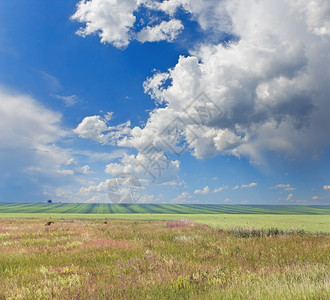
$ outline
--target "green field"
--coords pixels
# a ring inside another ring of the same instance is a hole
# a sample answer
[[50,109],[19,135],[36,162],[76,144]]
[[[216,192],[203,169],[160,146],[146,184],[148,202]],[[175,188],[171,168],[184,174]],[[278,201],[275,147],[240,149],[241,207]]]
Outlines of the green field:
[[195,222],[226,229],[235,227],[267,229],[276,227],[281,230],[299,229],[311,232],[330,232],[330,206],[271,206],[217,205],[169,205],[165,204],[161,205],[151,204],[128,205],[104,204],[55,204],[27,203],[23,204],[13,203],[0,203],[0,218],[17,218],[70,219],[101,219],[144,220],[148,221],[189,219]]
[[55,203],[51,204],[45,203],[0,203],[0,213],[33,213],[86,214],[141,214],[139,213],[148,214],[264,214],[315,215],[330,215],[330,205],[326,206],[311,206],[289,205],[217,205],[213,204],[207,205],[196,205],[154,204],[94,204],[78,203],[74,204],[64,203]]

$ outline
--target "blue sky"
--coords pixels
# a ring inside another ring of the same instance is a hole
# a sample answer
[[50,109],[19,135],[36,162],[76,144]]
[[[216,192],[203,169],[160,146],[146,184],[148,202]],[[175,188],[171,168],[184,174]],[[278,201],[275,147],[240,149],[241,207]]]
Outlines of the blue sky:
[[[107,0],[77,1],[3,0],[0,6],[0,202],[43,202],[51,198],[56,202],[102,202],[135,201],[143,203],[294,204],[330,204],[330,121],[329,117],[330,41],[330,4],[325,0],[318,0],[315,7],[308,0],[297,3],[290,1],[221,1],[171,0],[167,1]],[[139,188],[138,196],[132,196],[132,187]],[[119,194],[118,201],[111,198]]]

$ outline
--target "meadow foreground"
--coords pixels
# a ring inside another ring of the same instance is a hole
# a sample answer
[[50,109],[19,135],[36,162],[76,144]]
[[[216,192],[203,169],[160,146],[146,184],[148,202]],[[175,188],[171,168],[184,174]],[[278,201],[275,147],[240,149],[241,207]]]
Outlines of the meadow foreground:
[[169,221],[92,220],[0,219],[0,299],[167,299],[330,299],[330,293],[330,235],[307,233],[297,230],[293,231],[233,229],[221,230],[187,220]]

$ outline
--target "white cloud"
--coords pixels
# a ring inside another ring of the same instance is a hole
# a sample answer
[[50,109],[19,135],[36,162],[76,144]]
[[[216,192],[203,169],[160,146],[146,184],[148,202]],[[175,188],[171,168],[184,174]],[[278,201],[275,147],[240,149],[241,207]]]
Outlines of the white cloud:
[[80,138],[88,138],[98,142],[102,144],[109,144],[118,143],[119,139],[131,132],[130,125],[129,121],[125,123],[112,127],[107,125],[107,123],[111,118],[111,114],[107,114],[104,118],[98,115],[86,117],[84,118],[74,131],[74,133],[78,134]]
[[72,166],[76,166],[77,164],[77,163],[74,158],[71,158],[67,160],[64,164],[64,165],[68,167]]
[[[154,42],[164,40],[171,42],[180,34],[183,29],[182,21],[171,18],[171,10],[165,9],[166,4],[161,6],[156,5],[151,1],[149,6],[147,2],[135,0],[92,0],[90,1],[82,0],[78,3],[76,12],[71,19],[85,24],[85,27],[81,27],[77,32],[78,35],[85,36],[93,34],[97,34],[101,39],[101,43],[110,43],[119,48],[123,48],[127,47],[131,40],[136,39],[141,42]],[[170,16],[170,21],[163,21],[158,24],[153,24],[152,26],[146,25],[152,20],[136,20],[135,14],[139,8],[143,4],[153,10],[161,10]],[[138,32],[136,32],[136,21],[140,24],[147,24]]]
[[180,8],[191,14],[191,18],[197,22],[204,31],[209,31],[210,35],[215,35],[220,32],[227,31],[231,30],[230,20],[225,10],[225,5],[226,1],[219,1],[207,0],[203,1],[197,0],[169,0],[160,2],[151,0],[144,1],[144,5],[150,9],[162,11],[167,14],[171,16]]
[[47,144],[53,143],[60,138],[65,136],[67,133],[59,127],[61,120],[61,115],[45,108],[32,98],[28,96],[10,93],[0,88],[0,129],[1,143],[2,147],[21,147],[38,148]]
[[92,171],[90,171],[90,166],[86,165],[82,167],[77,170],[77,172],[82,174],[85,175],[92,173]]
[[222,202],[227,203],[228,203],[232,201],[230,198],[227,198]]
[[290,184],[278,184],[269,188],[272,189],[283,189],[285,191],[293,191],[297,189],[293,187],[292,188]]
[[[138,37],[143,41],[159,39],[159,29],[175,21],[173,16],[177,8],[181,7],[191,14],[191,18],[197,21],[203,30],[210,35],[223,32],[236,36],[237,40],[226,45],[211,40],[195,48],[187,57],[181,56],[174,67],[163,73],[158,73],[144,82],[144,89],[156,102],[164,104],[151,112],[145,126],[131,128],[127,122],[119,128],[109,127],[100,116],[86,117],[75,130],[81,137],[93,139],[101,143],[135,148],[140,152],[149,145],[157,148],[162,155],[167,151],[176,152],[187,150],[199,159],[225,154],[248,157],[257,164],[262,164],[269,150],[291,157],[320,154],[330,143],[330,124],[328,114],[330,107],[328,97],[330,93],[329,20],[329,4],[327,0],[306,1],[272,0],[256,1],[252,0],[222,1],[173,0],[160,2],[150,1],[137,1],[94,0],[80,3],[73,18],[86,23],[86,27],[79,31],[83,35],[98,33],[102,42],[108,42],[117,47],[126,47],[131,39]],[[134,32],[135,12],[141,4],[152,10],[159,10],[168,15],[170,21],[164,23],[146,24],[140,33]],[[133,156],[127,156],[121,163],[108,165],[107,172],[143,172],[143,168],[136,167],[138,162],[148,159],[140,153]],[[282,189],[293,192],[294,188],[288,185]],[[233,189],[253,187],[247,184]],[[167,129],[175,124],[173,131]],[[142,39],[143,31],[147,36]],[[170,141],[170,146],[163,141]],[[179,163],[174,163],[174,170]]]
[[73,170],[63,169],[57,169],[59,170],[55,170],[55,172],[61,175],[73,175],[74,173],[74,171]]
[[[198,0],[172,0],[159,2],[151,0],[82,0],[77,4],[77,9],[71,19],[85,24],[76,33],[84,37],[88,35],[97,34],[100,38],[102,43],[110,43],[118,48],[126,48],[132,40],[136,39],[141,42],[152,42],[166,40],[170,42],[177,38],[184,28],[181,21],[174,18],[174,14],[180,6],[185,12],[190,14],[192,20],[196,21],[204,31],[209,33],[209,40],[215,40],[225,32],[230,31],[231,27],[230,19],[226,13],[225,1],[214,1],[210,0],[201,2]],[[141,7],[147,10],[147,18],[141,16],[137,13]],[[169,20],[164,22],[158,15],[164,14]]]
[[187,8],[191,0],[167,0],[160,2],[152,0],[142,0],[141,3],[143,3],[144,6],[152,10],[157,10],[165,12],[170,15],[173,15],[178,8],[178,7],[182,6],[186,8]]
[[325,190],[330,190],[330,185],[324,185],[323,188]]
[[105,180],[107,181],[101,182],[97,185],[93,185],[93,184],[87,187],[84,187],[80,188],[80,194],[84,194],[99,193],[99,192],[106,193],[108,185],[109,185],[110,181],[110,179]]
[[144,187],[138,178],[131,174],[120,174],[97,184],[91,182],[86,186],[81,188],[79,192],[80,196],[88,200],[84,201],[91,202],[99,202],[97,201],[120,204],[121,203],[134,203],[139,202],[143,203],[147,202],[160,201],[160,197],[155,198],[153,195],[142,194]]
[[[57,143],[69,136],[69,132],[65,131],[61,125],[61,114],[55,112],[46,108],[30,96],[10,92],[0,87],[0,183],[0,188],[2,196],[8,201],[24,201],[31,201],[31,199],[42,199],[44,194],[43,191],[47,186],[51,188],[56,185],[69,184],[75,181],[74,176],[74,171],[63,167],[71,167],[75,165],[75,161],[72,157],[69,150],[57,146]],[[11,191],[11,194],[5,195],[6,191]],[[18,192],[21,198],[16,200]],[[9,190],[7,186],[13,187]]]
[[89,138],[97,141],[105,145],[108,141],[108,137],[103,133],[109,130],[106,124],[101,118],[100,116],[91,116],[83,119],[82,121],[77,127],[74,131],[76,133],[82,138]]
[[271,189],[282,189],[289,188],[292,186],[289,184],[278,184],[272,187],[269,188]]
[[[178,173],[180,164],[178,160],[173,161],[168,159],[164,154],[160,152],[157,156],[150,156],[146,154],[140,153],[137,155],[129,155],[125,154],[119,163],[111,163],[106,166],[105,173],[115,176],[123,173],[128,174],[132,174],[140,180],[146,184],[152,183],[155,184],[167,184],[172,185],[174,179],[178,179]],[[182,184],[177,180],[174,182],[179,185]]]
[[289,187],[291,188],[286,188],[285,191],[294,191],[297,189],[293,187]]
[[183,192],[177,197],[171,200],[172,203],[180,204],[189,202],[192,197],[189,193],[190,192],[185,191]]
[[82,23],[85,23],[85,27],[81,27],[76,33],[84,37],[91,34],[98,34],[102,43],[112,43],[115,47],[122,48],[126,47],[129,43],[130,39],[130,30],[133,26],[136,19],[133,13],[137,7],[137,2],[134,0],[95,0],[89,1],[81,0],[77,6],[77,10],[71,18]]
[[74,153],[85,158],[86,159],[90,162],[107,162],[112,161],[116,159],[122,158],[126,152],[125,151],[124,149],[117,149],[110,152],[100,152],[85,150],[75,150]]
[[65,105],[65,106],[70,107],[75,105],[78,101],[78,97],[75,95],[66,96],[60,95],[55,95],[54,97],[58,99],[63,101]]
[[245,188],[249,188],[256,187],[258,184],[256,182],[253,182],[249,184],[245,184],[241,185],[242,190],[243,189]]
[[[180,58],[176,66],[165,73],[156,75],[145,82],[144,88],[155,100],[167,104],[167,119],[173,119],[181,112],[185,112],[186,105],[202,91],[206,91],[207,95],[224,113],[214,119],[209,125],[204,127],[202,135],[195,139],[190,139],[187,129],[192,124],[183,125],[184,137],[197,158],[211,157],[221,152],[248,156],[255,161],[261,161],[263,152],[268,150],[283,153],[291,153],[297,155],[309,153],[317,153],[330,143],[328,132],[330,126],[326,113],[330,109],[330,105],[327,99],[330,89],[327,83],[330,76],[330,63],[328,55],[329,39],[320,37],[306,27],[307,21],[291,1],[223,1],[219,6],[231,20],[232,33],[240,37],[239,41],[226,46],[220,45],[203,45],[190,56]],[[214,13],[209,15],[209,19],[216,18]],[[143,129],[141,134],[147,134],[147,129]],[[329,14],[322,14],[323,18],[328,18]],[[306,0],[303,5],[308,6]]]
[[292,201],[294,196],[291,192],[290,195],[289,193],[286,199],[286,201]]
[[220,187],[216,189],[213,190],[213,193],[217,193],[229,188],[228,186],[224,186]]
[[313,195],[312,200],[318,200],[319,198],[319,196],[314,196]]
[[164,195],[161,194],[157,196],[154,195],[144,194],[139,198],[138,202],[141,203],[162,203],[164,199]]
[[316,0],[310,1],[305,1],[299,0],[301,1],[296,1],[295,6],[299,9],[303,16],[307,21],[307,23],[309,30],[317,35],[323,36],[324,35],[330,35],[330,22],[329,18],[330,12],[330,5],[329,1]]
[[255,187],[259,184],[255,182],[253,182],[249,184],[244,184],[240,186],[236,185],[238,186],[233,187],[233,190],[243,189]]
[[210,193],[210,189],[207,185],[203,190],[198,190],[198,189],[194,191],[194,194],[197,194],[206,195]]
[[137,40],[143,43],[146,42],[153,42],[165,40],[169,42],[171,42],[176,39],[183,29],[183,26],[180,20],[173,19],[169,21],[164,21],[159,24],[160,25],[153,26],[149,26],[145,27],[139,32],[137,36]]

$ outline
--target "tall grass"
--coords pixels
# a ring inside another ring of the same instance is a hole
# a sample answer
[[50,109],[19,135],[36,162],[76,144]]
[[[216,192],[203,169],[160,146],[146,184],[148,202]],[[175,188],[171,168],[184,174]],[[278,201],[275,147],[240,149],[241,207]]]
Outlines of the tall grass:
[[77,214],[65,213],[61,214],[57,213],[17,213],[13,214],[9,213],[0,214],[0,219],[13,219],[17,218],[32,219],[47,218],[53,220],[59,219],[66,220],[84,220],[88,219],[111,220],[156,221],[164,220],[164,221],[188,219],[194,222],[202,224],[206,224],[213,227],[225,228],[229,229],[235,227],[249,228],[268,229],[275,226],[280,230],[289,230],[297,228],[309,232],[326,232],[330,233],[330,217],[327,215],[282,215],[242,214]]
[[314,234],[296,230],[282,231],[275,228],[267,230],[232,228],[225,229],[213,228],[206,225],[194,223],[190,220],[162,221],[106,220],[57,220],[33,219],[1,219],[0,224],[0,299],[191,299],[330,299],[330,267],[330,234]]

